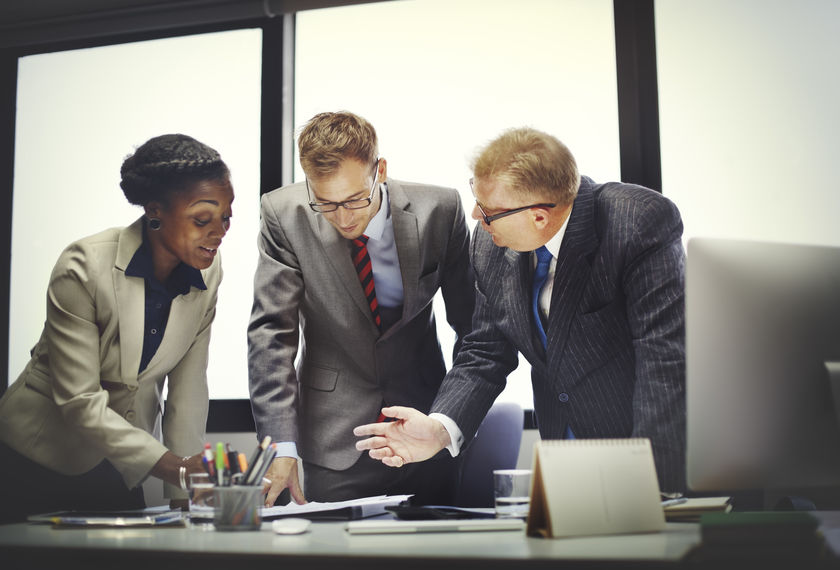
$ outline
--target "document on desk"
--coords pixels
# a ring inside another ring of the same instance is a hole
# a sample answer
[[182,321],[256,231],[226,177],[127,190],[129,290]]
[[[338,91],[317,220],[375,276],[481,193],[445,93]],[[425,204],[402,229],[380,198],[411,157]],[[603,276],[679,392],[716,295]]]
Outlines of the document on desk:
[[619,439],[542,440],[535,444],[529,516],[527,532],[530,536],[563,537],[660,531],[665,524],[650,441],[645,438]]
[[269,520],[286,517],[298,517],[313,520],[354,520],[366,518],[386,513],[386,507],[395,506],[409,499],[413,495],[382,495],[337,502],[311,502],[301,505],[292,502],[286,505],[262,508],[262,520]]
[[347,522],[346,531],[351,534],[382,534],[444,532],[510,531],[522,531],[525,527],[525,523],[522,519],[510,518],[506,519],[470,519],[430,520],[393,520],[383,519]]
[[143,510],[119,511],[62,511],[33,515],[27,518],[28,522],[50,523],[56,526],[112,527],[142,527],[165,526],[184,526],[184,518],[181,511],[157,511],[142,509]]

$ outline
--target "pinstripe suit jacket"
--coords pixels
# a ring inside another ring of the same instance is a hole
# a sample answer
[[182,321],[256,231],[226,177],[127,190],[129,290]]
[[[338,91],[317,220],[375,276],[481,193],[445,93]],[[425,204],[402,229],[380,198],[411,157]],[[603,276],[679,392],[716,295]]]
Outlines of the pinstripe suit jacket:
[[451,417],[463,431],[467,443],[517,363],[518,351],[532,364],[534,403],[541,438],[561,439],[568,424],[578,438],[643,437],[651,438],[661,489],[675,492],[685,488],[685,458],[684,253],[681,240],[682,222],[676,206],[658,193],[641,187],[618,183],[597,184],[584,177],[558,254],[547,333],[547,347],[544,351],[535,333],[530,308],[532,274],[530,254],[494,246],[487,233],[477,226],[471,249],[477,293],[473,327],[431,409]]

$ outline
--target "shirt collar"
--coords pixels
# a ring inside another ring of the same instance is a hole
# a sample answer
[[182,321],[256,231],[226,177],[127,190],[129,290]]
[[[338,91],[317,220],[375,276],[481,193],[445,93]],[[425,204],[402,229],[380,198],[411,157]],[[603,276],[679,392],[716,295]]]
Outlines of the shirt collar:
[[562,242],[564,236],[571,216],[571,209],[569,214],[561,227],[558,231],[545,245],[546,249],[551,253],[554,259],[557,259]]
[[143,240],[125,270],[125,275],[133,277],[141,277],[154,287],[156,286],[169,292],[174,296],[188,294],[192,286],[205,291],[207,288],[200,271],[182,262],[177,265],[171,274],[165,285],[161,284],[154,275],[154,267],[152,255],[146,239],[146,234],[144,229]]
[[390,217],[390,206],[387,188],[387,184],[383,183],[379,185],[381,192],[381,204],[379,210],[370,221],[364,233],[371,239],[376,240],[381,240],[385,231],[387,222]]

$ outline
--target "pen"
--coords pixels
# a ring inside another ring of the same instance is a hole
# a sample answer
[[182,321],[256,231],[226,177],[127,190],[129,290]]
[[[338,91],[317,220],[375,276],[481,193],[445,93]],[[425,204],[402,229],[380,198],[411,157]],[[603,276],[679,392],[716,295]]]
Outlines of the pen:
[[687,502],[687,498],[683,497],[679,497],[681,498],[677,498],[665,500],[662,501],[661,504],[663,508],[682,504]]
[[260,470],[262,459],[271,441],[271,436],[265,436],[256,449],[249,464],[247,473],[245,475],[245,484],[251,484],[254,478],[254,472]]
[[222,442],[218,442],[216,448],[215,460],[217,473],[217,485],[224,485],[224,474],[225,462],[226,456],[224,450],[224,446]]
[[258,484],[262,479],[276,456],[276,445],[272,443],[270,447],[265,454],[261,465],[256,475],[253,476],[252,481],[248,484],[254,485]]
[[235,474],[240,473],[240,464],[238,456],[236,452],[232,450],[230,444],[226,445],[227,450],[227,454],[228,464],[230,469],[231,475]]
[[215,472],[213,464],[213,454],[209,443],[205,443],[205,444],[202,456],[202,463],[206,472],[210,475],[211,480],[215,478]]
[[224,475],[223,479],[224,481],[224,485],[229,485],[231,481],[230,482],[230,478],[233,472],[230,462],[228,453],[223,452],[224,470]]

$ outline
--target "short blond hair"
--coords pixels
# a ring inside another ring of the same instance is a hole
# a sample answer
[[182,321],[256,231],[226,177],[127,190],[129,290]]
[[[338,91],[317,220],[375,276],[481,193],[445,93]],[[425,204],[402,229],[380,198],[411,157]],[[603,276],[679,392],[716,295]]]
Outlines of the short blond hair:
[[355,159],[365,164],[373,164],[378,157],[378,144],[376,132],[372,125],[362,117],[346,111],[318,113],[304,125],[298,137],[298,147],[301,166],[308,177],[315,178],[332,175],[338,169],[341,162],[346,159]]
[[548,134],[535,129],[526,127],[507,130],[480,150],[472,165],[475,178],[493,178],[506,184],[512,191],[526,199],[538,198],[550,200],[562,206],[566,206],[572,203],[576,197],[580,182],[580,177],[574,157],[568,148],[558,139]]

